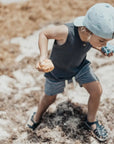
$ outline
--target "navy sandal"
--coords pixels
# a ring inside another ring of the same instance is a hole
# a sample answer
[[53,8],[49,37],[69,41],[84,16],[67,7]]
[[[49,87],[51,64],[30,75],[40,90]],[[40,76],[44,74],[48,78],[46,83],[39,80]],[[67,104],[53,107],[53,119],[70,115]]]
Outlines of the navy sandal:
[[32,125],[28,124],[27,125],[28,127],[34,131],[41,122],[41,118],[39,122],[36,122],[32,119],[34,119],[34,114],[35,116],[36,112],[34,112],[31,117],[29,121],[33,122],[32,123]]
[[[90,122],[86,121],[85,124],[92,133],[94,137],[95,137],[100,141],[102,142],[107,140],[108,138],[108,133],[106,129],[105,129],[103,125],[99,124],[99,122],[98,121],[92,122]],[[93,124],[96,124],[96,129],[93,130],[92,127]]]

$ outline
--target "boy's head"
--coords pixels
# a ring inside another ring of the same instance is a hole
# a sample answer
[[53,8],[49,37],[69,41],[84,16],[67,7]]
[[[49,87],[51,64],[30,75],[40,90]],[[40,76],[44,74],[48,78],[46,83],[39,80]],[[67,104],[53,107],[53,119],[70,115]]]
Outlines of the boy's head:
[[[99,46],[105,45],[106,42],[112,39],[114,39],[114,7],[107,3],[97,3],[88,10],[86,15],[84,16],[79,17],[74,20],[74,25],[80,27],[84,27],[88,29],[92,35],[92,39],[93,37],[96,42],[98,41],[96,40],[100,41]],[[93,42],[91,38],[91,43],[92,41],[94,44],[94,40]],[[89,36],[91,37],[91,35]],[[97,43],[96,44],[97,46]]]

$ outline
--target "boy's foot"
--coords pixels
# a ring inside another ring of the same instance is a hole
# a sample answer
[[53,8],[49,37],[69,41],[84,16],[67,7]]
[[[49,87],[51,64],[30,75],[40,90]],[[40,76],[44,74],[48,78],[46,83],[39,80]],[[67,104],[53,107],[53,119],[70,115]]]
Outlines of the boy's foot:
[[35,111],[29,119],[27,125],[27,127],[34,131],[40,123],[41,123],[41,118],[40,121],[36,122],[35,123],[34,117],[36,113]]
[[[92,133],[94,137],[95,136],[99,141],[103,141],[102,142],[107,140],[108,138],[108,132],[107,131],[101,123],[100,125],[98,121],[93,122],[89,122],[86,120],[85,124]],[[91,126],[94,125],[96,125],[96,128],[95,129]]]

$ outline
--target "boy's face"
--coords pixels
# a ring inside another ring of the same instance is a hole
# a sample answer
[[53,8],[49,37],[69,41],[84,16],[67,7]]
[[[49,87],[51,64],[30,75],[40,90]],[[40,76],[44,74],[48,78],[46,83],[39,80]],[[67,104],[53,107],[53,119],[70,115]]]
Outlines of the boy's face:
[[89,42],[90,42],[91,45],[96,48],[97,47],[101,47],[106,46],[107,42],[113,39],[105,39],[100,37],[93,34],[92,35]]

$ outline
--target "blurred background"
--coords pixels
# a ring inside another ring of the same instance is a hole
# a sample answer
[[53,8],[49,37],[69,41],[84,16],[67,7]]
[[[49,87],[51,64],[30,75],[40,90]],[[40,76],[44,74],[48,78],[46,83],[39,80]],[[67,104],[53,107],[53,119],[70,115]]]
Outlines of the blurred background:
[[[81,132],[84,130],[80,128],[80,120],[84,118],[84,115],[87,111],[87,107],[88,95],[86,91],[77,84],[68,85],[63,94],[59,94],[57,100],[48,110],[49,114],[47,113],[41,126],[35,134],[31,133],[27,133],[25,126],[28,118],[32,111],[35,111],[37,105],[39,101],[40,96],[44,94],[44,84],[45,80],[43,74],[35,69],[35,65],[39,58],[38,37],[40,30],[47,26],[55,24],[62,24],[68,22],[72,22],[75,17],[85,15],[87,10],[96,3],[103,2],[111,3],[114,7],[114,0],[63,0],[0,0],[0,143],[9,144],[23,144],[36,143],[41,144],[46,143],[53,144],[57,143],[58,144],[62,143],[67,144],[90,144],[99,144],[87,131]],[[113,108],[114,102],[114,56],[110,57],[106,57],[96,50],[92,49],[88,54],[88,58],[91,62],[94,70],[97,75],[102,83],[103,91],[103,95],[101,99],[101,103],[98,114],[99,119],[103,121],[110,134],[110,139],[106,143],[110,144],[114,144],[114,139],[113,135],[114,131],[114,106]],[[63,108],[70,112],[67,116],[72,118],[66,121],[68,130],[63,126],[62,128],[65,116],[61,117],[61,125],[56,125],[57,122],[58,124],[60,119],[58,111],[62,108],[57,106],[63,102]],[[53,40],[49,40],[49,55],[52,47]],[[70,106],[67,102],[71,102],[75,107]],[[75,109],[76,114],[70,113]],[[56,111],[55,116],[50,114]],[[83,116],[81,119],[81,113]],[[53,119],[53,124],[51,120],[51,119]],[[111,42],[114,44],[114,41]],[[71,109],[69,110],[69,106]]]

